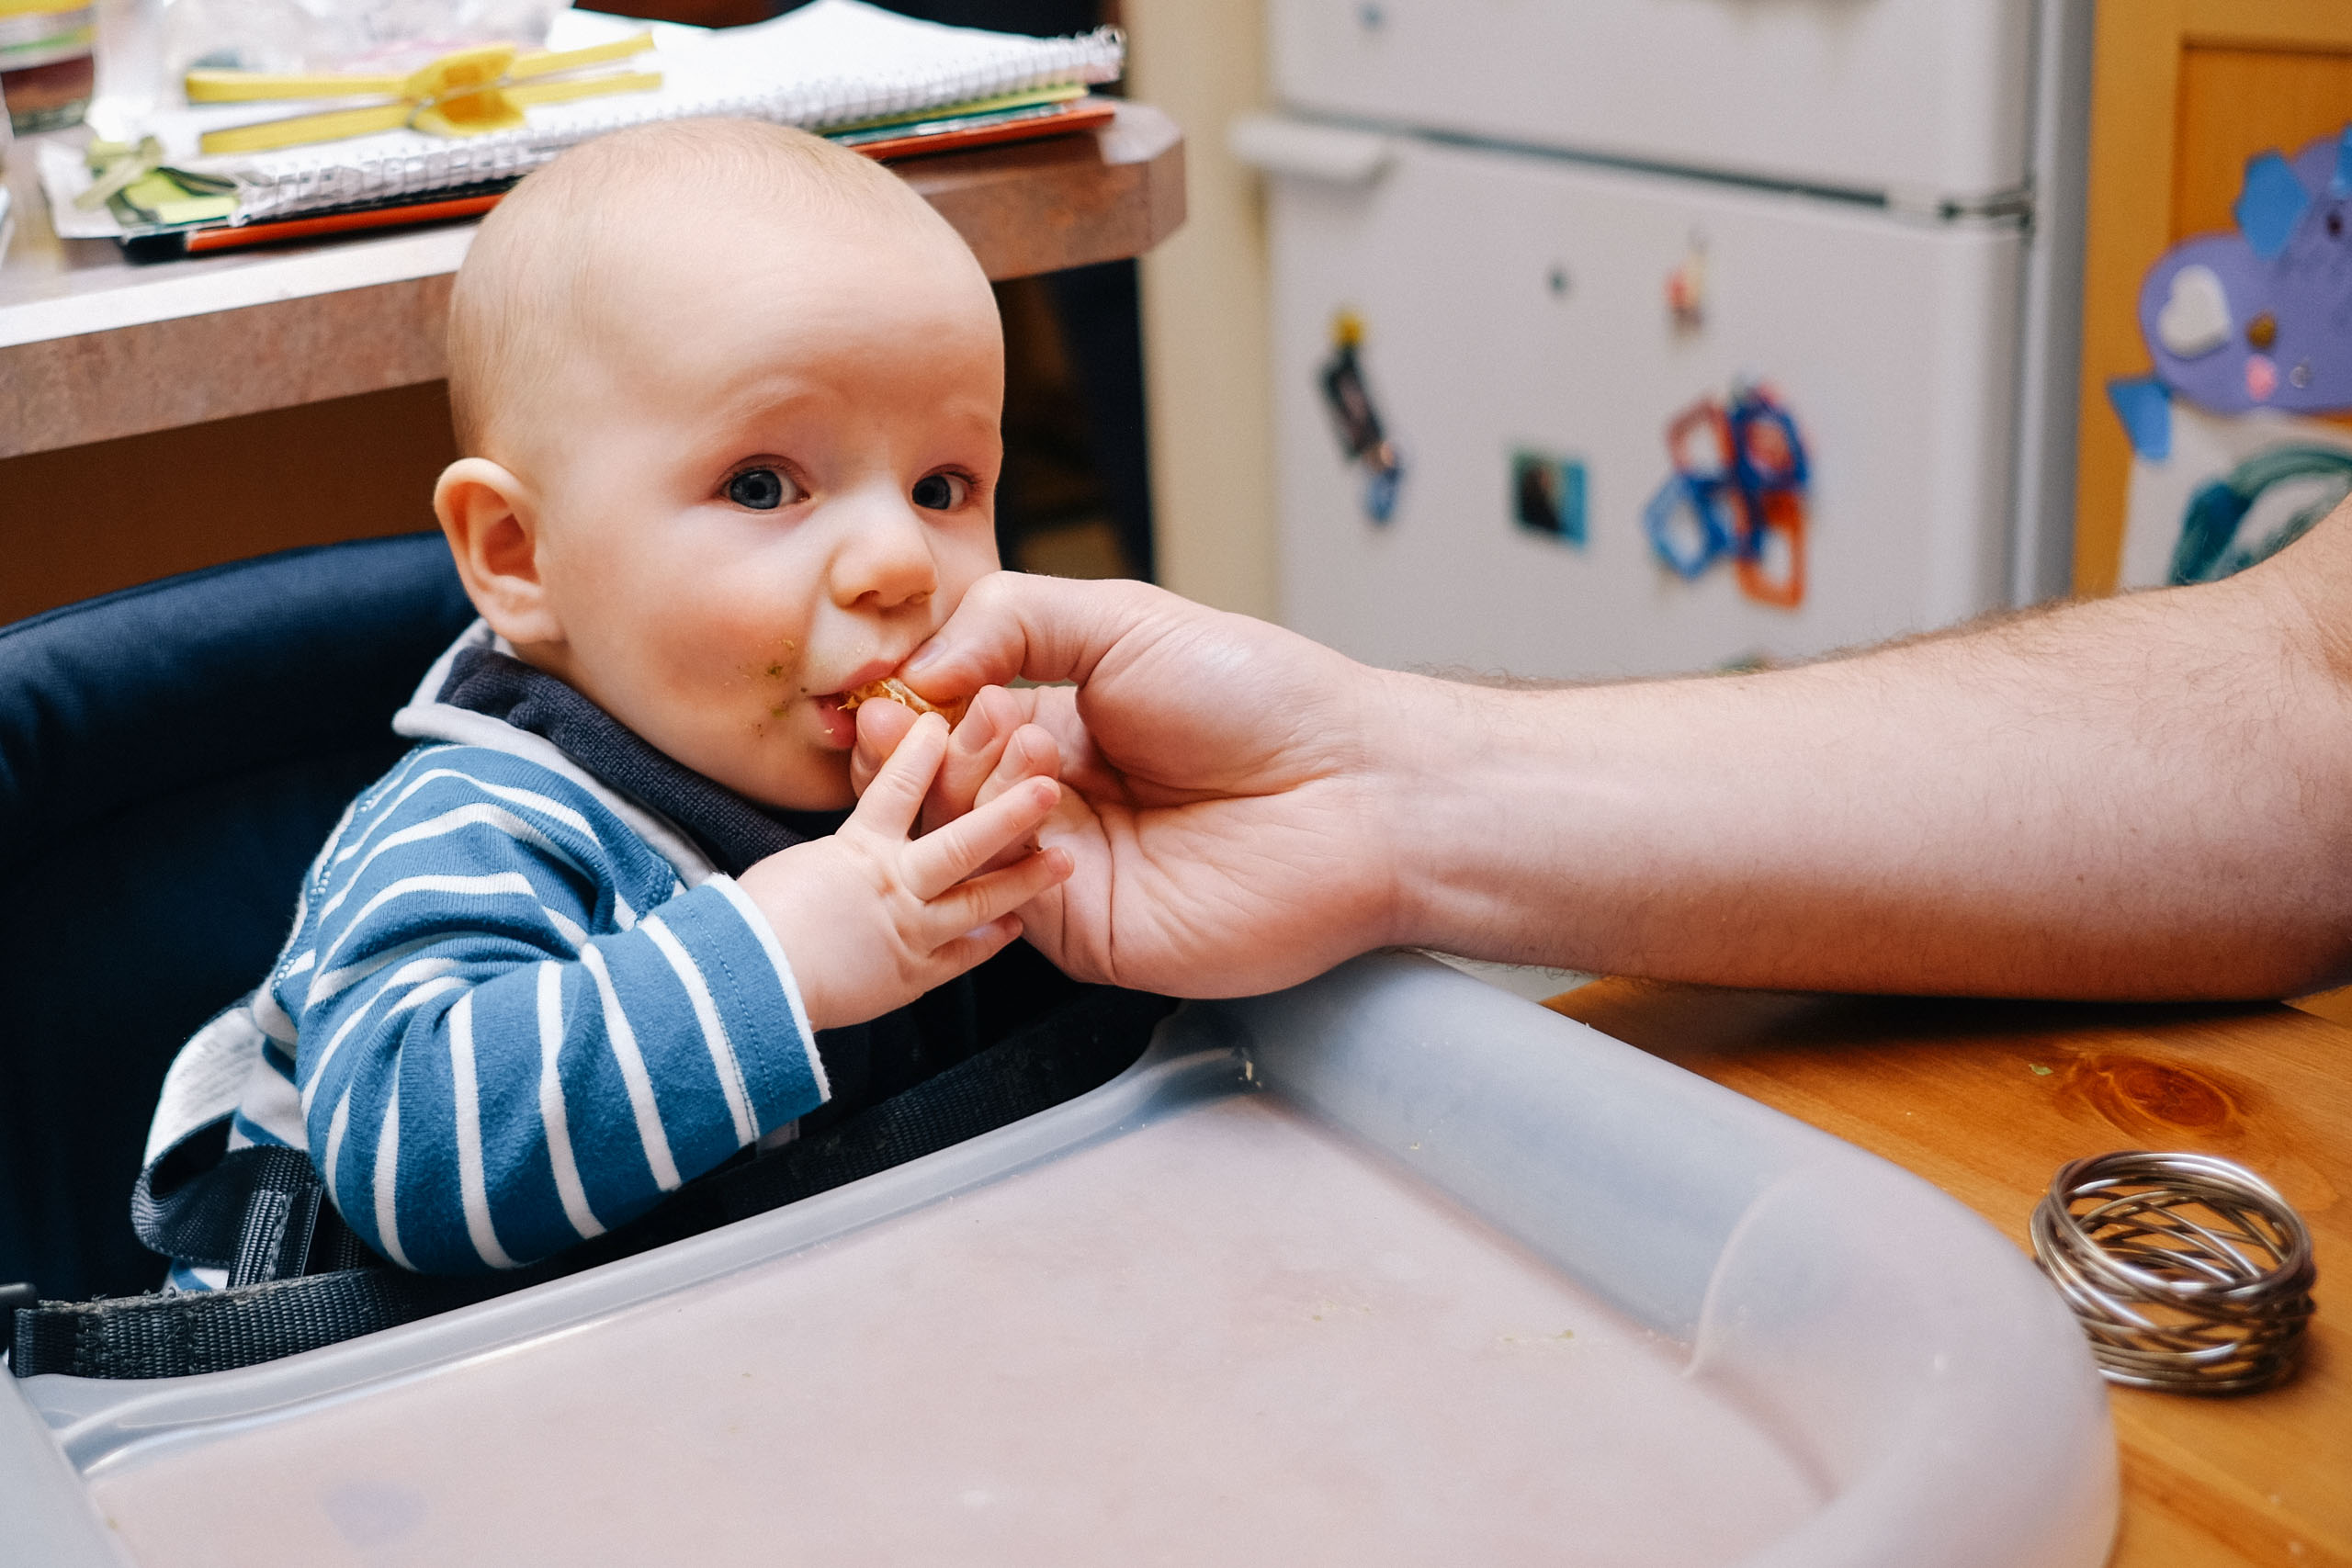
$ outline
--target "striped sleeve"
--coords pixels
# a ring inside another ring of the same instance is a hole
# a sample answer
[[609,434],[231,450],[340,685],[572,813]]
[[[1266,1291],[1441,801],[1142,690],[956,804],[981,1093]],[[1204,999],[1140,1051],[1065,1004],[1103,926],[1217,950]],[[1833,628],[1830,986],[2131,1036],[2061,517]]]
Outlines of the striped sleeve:
[[823,1101],[828,1089],[789,966],[765,921],[732,881],[720,875],[682,893],[665,863],[583,790],[526,760],[466,747],[421,751],[356,814],[312,883],[302,939],[269,987],[295,1039],[294,1077],[308,1147],[345,1221],[382,1255],[411,1269],[449,1273],[513,1267],[548,1256],[643,1213],[669,1191]]

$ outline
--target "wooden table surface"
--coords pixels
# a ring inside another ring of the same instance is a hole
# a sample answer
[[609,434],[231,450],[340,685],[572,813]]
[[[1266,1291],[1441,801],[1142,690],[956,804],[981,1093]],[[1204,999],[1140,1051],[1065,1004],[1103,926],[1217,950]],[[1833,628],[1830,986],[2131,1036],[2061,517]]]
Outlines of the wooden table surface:
[[[134,266],[111,241],[62,241],[52,231],[34,173],[33,147],[22,143],[10,155],[7,180],[17,203],[15,237],[0,265],[0,458],[436,380],[446,374],[442,331],[450,278],[470,239],[470,224]],[[1184,219],[1183,143],[1176,125],[1150,106],[1121,102],[1114,123],[1091,132],[906,160],[892,165],[963,233],[992,279],[1019,276],[1140,254],[1174,231]]]
[[2290,1385],[2241,1399],[2207,1399],[2111,1388],[2125,1497],[2115,1568],[2184,1568],[2246,1564],[2352,1567],[2352,1305],[2338,1271],[2352,1263],[2352,1031],[2310,1013],[2278,1006],[2181,1009],[1817,997],[1605,980],[1553,999],[1553,1009],[1884,1156],[1979,1211],[2024,1248],[2029,1214],[2060,1165],[2073,1158],[2124,1148],[2208,1152],[2243,1162],[2277,1186],[2312,1226],[2321,1271],[2305,1365]]

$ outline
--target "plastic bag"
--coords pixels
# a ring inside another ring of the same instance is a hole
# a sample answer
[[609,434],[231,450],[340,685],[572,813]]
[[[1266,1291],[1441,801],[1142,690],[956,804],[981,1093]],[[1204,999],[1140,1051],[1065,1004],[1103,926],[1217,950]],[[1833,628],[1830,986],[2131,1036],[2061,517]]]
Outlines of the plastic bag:
[[161,0],[165,12],[165,66],[173,82],[192,66],[280,72],[332,70],[400,71],[413,68],[452,50],[484,42],[511,41],[532,49],[542,45],[554,17],[569,6],[569,0]]

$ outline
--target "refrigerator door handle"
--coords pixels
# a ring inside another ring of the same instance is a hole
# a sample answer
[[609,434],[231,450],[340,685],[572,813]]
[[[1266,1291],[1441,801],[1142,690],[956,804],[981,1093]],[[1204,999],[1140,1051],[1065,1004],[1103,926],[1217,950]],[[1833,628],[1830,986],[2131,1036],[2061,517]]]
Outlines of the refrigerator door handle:
[[1228,127],[1227,146],[1237,159],[1265,173],[1345,186],[1367,186],[1378,181],[1396,161],[1396,138],[1387,134],[1268,114],[1238,117]]

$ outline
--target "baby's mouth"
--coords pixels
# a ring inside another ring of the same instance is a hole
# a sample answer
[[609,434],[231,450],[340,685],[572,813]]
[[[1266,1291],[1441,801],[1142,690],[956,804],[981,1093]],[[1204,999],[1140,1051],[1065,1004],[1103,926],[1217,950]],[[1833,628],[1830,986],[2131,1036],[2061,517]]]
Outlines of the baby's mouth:
[[854,688],[842,695],[843,705],[852,709],[868,701],[883,700],[896,703],[919,716],[936,713],[948,719],[951,726],[959,721],[969,705],[968,699],[954,701],[944,705],[934,704],[920,695],[897,677],[886,677]]
[[846,693],[817,694],[810,699],[820,729],[830,745],[844,750],[854,744],[856,730],[854,716],[846,702]]
[[842,675],[839,689],[820,694],[817,699],[820,703],[854,709],[865,697],[878,694],[881,682],[893,675],[898,667],[898,660],[876,658]]

